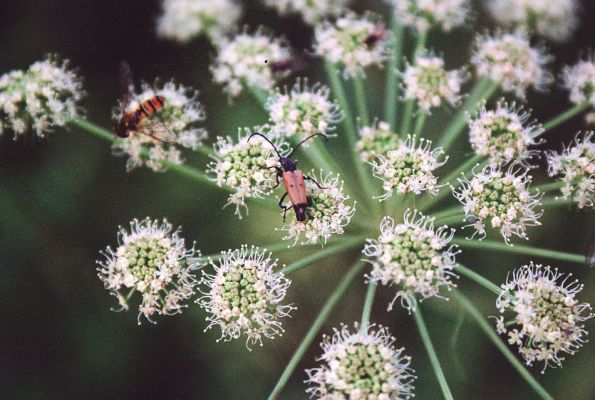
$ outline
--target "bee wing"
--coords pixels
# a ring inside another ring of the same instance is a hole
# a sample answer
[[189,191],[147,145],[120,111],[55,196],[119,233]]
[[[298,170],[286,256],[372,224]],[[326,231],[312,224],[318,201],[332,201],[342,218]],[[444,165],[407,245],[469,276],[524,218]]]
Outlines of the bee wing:
[[154,119],[150,119],[146,118],[142,123],[137,132],[144,134],[153,138],[159,141],[172,144],[176,143],[177,139],[176,135],[161,121]]
[[128,63],[124,59],[120,64],[119,68],[120,90],[121,99],[120,100],[120,107],[124,110],[126,109],[133,95],[134,89],[133,76]]

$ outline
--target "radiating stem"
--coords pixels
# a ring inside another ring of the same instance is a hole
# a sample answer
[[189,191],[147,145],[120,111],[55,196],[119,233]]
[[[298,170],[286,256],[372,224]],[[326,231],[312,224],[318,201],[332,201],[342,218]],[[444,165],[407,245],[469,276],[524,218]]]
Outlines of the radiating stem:
[[[413,116],[413,112],[415,103],[411,100],[407,100],[405,105],[405,109],[401,126],[400,133],[401,137],[405,137],[409,132],[411,125],[411,121]],[[427,39],[427,33],[422,33],[418,35],[413,55],[412,56],[411,65],[417,65],[417,58],[421,53],[425,46]]]
[[311,265],[318,261],[331,256],[355,247],[364,243],[364,239],[357,236],[356,238],[344,239],[337,244],[314,253],[301,259],[300,260],[285,267],[282,271],[285,275],[295,272]]
[[416,324],[432,365],[435,374],[437,378],[444,397],[445,399],[450,400],[454,399],[449,387],[443,371],[432,343],[426,326],[422,315],[420,305],[418,304],[415,311],[413,312]]
[[506,358],[517,371],[526,381],[539,395],[542,399],[549,400],[553,400],[553,397],[548,393],[515,356],[502,341],[494,331],[491,326],[476,307],[464,296],[458,291],[453,291],[452,296],[460,305],[464,307],[467,312],[476,322],[484,333],[494,344],[498,349]]
[[391,49],[388,66],[386,71],[385,94],[385,108],[384,112],[386,122],[388,122],[392,130],[396,131],[396,122],[397,108],[399,93],[399,76],[398,71],[400,66],[400,62],[402,51],[403,34],[404,30],[402,26],[397,22],[394,7],[393,8],[393,13],[390,20],[390,25],[393,37],[392,36]]
[[435,220],[435,224],[438,225],[450,225],[448,226],[458,225],[464,222],[464,218],[465,214],[462,210],[459,214],[454,213],[451,215],[441,218]]
[[256,98],[263,107],[265,107],[268,97],[268,93],[264,90],[263,89],[247,85],[245,85],[248,89],[250,93],[254,96],[255,100]]
[[423,127],[424,127],[427,116],[427,114],[421,111],[420,111],[417,117],[414,130],[414,135],[417,136],[423,131]]
[[361,320],[361,326],[364,328],[369,324],[372,310],[373,303],[375,296],[377,288],[377,283],[373,282],[369,282],[368,285],[364,305]]
[[565,198],[561,198],[543,197],[541,205],[545,207],[570,206],[572,204],[572,200],[568,198],[564,199]]
[[544,193],[550,191],[562,188],[565,184],[563,181],[559,180],[560,181],[556,181],[540,185],[541,186],[536,186],[535,189],[539,190],[539,191]]
[[585,102],[585,103],[577,105],[574,107],[566,111],[561,113],[547,122],[543,124],[544,132],[552,129],[563,123],[586,110],[591,106],[589,102]]
[[457,263],[453,269],[458,272],[482,286],[486,288],[491,291],[498,296],[504,291],[497,285],[490,281],[486,278],[466,267],[462,265]]
[[356,104],[358,112],[358,115],[363,126],[369,126],[369,119],[368,108],[365,90],[361,77],[357,74],[353,79],[356,100]]
[[366,264],[362,261],[358,261],[344,276],[339,283],[337,287],[328,299],[324,305],[316,319],[308,331],[287,365],[277,383],[268,398],[270,400],[279,400],[283,389],[307,350],[318,334],[319,331],[340,299],[346,291],[352,282],[362,271]]

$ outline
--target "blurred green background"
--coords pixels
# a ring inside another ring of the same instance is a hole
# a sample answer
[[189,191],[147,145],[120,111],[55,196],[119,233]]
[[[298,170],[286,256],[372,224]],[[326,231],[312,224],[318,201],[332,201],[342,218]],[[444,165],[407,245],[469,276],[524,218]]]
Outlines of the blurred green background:
[[[230,209],[221,210],[226,195],[170,173],[156,174],[143,169],[126,174],[123,159],[112,158],[108,144],[75,129],[66,132],[60,129],[40,143],[13,142],[8,134],[0,139],[0,399],[265,399],[332,288],[357,254],[343,254],[296,273],[287,298],[299,307],[285,323],[286,335],[248,353],[243,340],[216,344],[217,330],[204,333],[205,315],[193,304],[180,316],[159,318],[159,324],[137,326],[135,312],[113,313],[114,300],[103,288],[94,269],[99,250],[116,243],[116,227],[138,216],[166,217],[176,225],[181,225],[188,241],[194,240],[205,255],[245,243],[264,244],[278,240],[279,233],[270,234],[280,223],[278,214],[252,205],[249,216],[239,221]],[[154,21],[159,13],[158,1],[7,0],[0,2],[0,72],[25,67],[49,52],[59,53],[79,69],[89,95],[84,101],[89,119],[107,127],[111,126],[110,111],[117,99],[117,62],[128,59],[137,79],[174,78],[198,89],[208,117],[206,125],[212,139],[217,135],[235,135],[237,127],[264,122],[265,115],[252,98],[246,97],[229,106],[219,87],[212,86],[208,66],[214,51],[204,39],[184,46],[156,38]],[[537,397],[500,354],[453,302],[432,299],[424,303],[425,318],[456,399],[532,399]],[[402,310],[384,312],[393,290],[380,288],[372,319],[387,326],[411,357],[417,376],[415,395],[420,399],[441,398],[440,390],[412,319]],[[592,214],[572,208],[546,211],[542,227],[530,229],[531,243],[575,253],[585,253],[594,226]],[[588,343],[578,354],[565,360],[563,369],[549,369],[543,377],[535,367],[533,373],[557,399],[594,399],[595,393],[593,374],[594,346]],[[282,18],[253,1],[245,3],[244,23],[253,26],[261,23],[286,36],[296,48],[308,47],[313,32],[297,18]],[[449,66],[459,66],[466,60],[473,31],[484,31],[492,27],[477,6],[474,25],[448,35],[431,35],[431,46],[446,57]],[[530,261],[528,257],[469,251],[459,257],[461,261],[497,283],[503,282],[508,271]],[[576,60],[581,51],[593,46],[594,3],[584,0],[581,27],[569,44],[550,47],[556,58],[554,69]],[[352,286],[322,331],[327,333],[341,322],[359,320],[365,287],[361,278]],[[541,121],[569,107],[565,94],[558,89],[546,95],[530,95],[529,103]],[[304,368],[315,367],[319,346],[312,345],[287,387],[281,399],[304,399]],[[458,287],[473,299],[486,315],[495,315],[494,295],[462,278]],[[557,263],[561,270],[572,272],[587,285],[581,300],[594,303],[595,277],[584,265]],[[552,132],[547,147],[558,149],[562,141],[567,143],[583,123],[578,118]],[[382,87],[383,72],[369,72],[369,93],[374,93]],[[359,1],[354,8],[385,11],[382,3]],[[288,263],[309,252],[305,250],[280,254],[281,262]],[[436,113],[427,130],[443,125],[448,113]],[[307,72],[312,81],[324,79],[318,62]],[[469,152],[463,140],[453,152],[454,162]],[[370,96],[372,109],[381,110],[380,96]],[[200,166],[204,159],[188,157],[190,163]],[[543,180],[543,168],[533,174]]]

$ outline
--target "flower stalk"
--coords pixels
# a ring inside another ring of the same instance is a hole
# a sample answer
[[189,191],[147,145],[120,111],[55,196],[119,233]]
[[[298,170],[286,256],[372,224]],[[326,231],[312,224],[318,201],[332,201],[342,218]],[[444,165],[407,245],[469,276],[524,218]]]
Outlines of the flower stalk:
[[390,128],[393,130],[396,128],[397,102],[399,91],[399,76],[398,72],[401,59],[404,27],[396,21],[396,10],[394,10],[390,20],[390,26],[392,34],[391,50],[386,75],[386,82],[385,97],[386,101],[385,106],[385,119],[389,124]]
[[581,104],[577,105],[570,109],[565,111],[554,117],[545,123],[543,124],[544,132],[552,129],[558,126],[572,118],[577,115],[589,109],[592,105],[588,102],[586,102]]

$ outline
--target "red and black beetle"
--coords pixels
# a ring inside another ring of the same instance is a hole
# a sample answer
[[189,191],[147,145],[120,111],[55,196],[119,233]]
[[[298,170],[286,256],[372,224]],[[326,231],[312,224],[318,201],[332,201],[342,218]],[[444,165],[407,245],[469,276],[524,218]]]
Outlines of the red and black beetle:
[[[284,220],[287,211],[293,208],[296,215],[296,219],[301,222],[305,221],[306,216],[305,212],[307,207],[312,205],[311,199],[307,195],[305,188],[304,180],[309,180],[315,183],[319,188],[324,189],[316,180],[303,174],[303,172],[297,168],[297,162],[291,158],[296,149],[306,141],[317,136],[321,136],[326,139],[325,135],[318,133],[307,137],[297,144],[289,154],[284,157],[280,155],[275,145],[265,136],[260,133],[253,133],[248,140],[255,136],[260,136],[266,140],[273,148],[279,158],[280,166],[274,166],[277,172],[276,179],[276,184],[273,189],[278,187],[280,183],[279,177],[283,180],[286,192],[279,200],[279,207],[283,209],[283,214]],[[282,203],[288,194],[292,205],[286,206]]]

